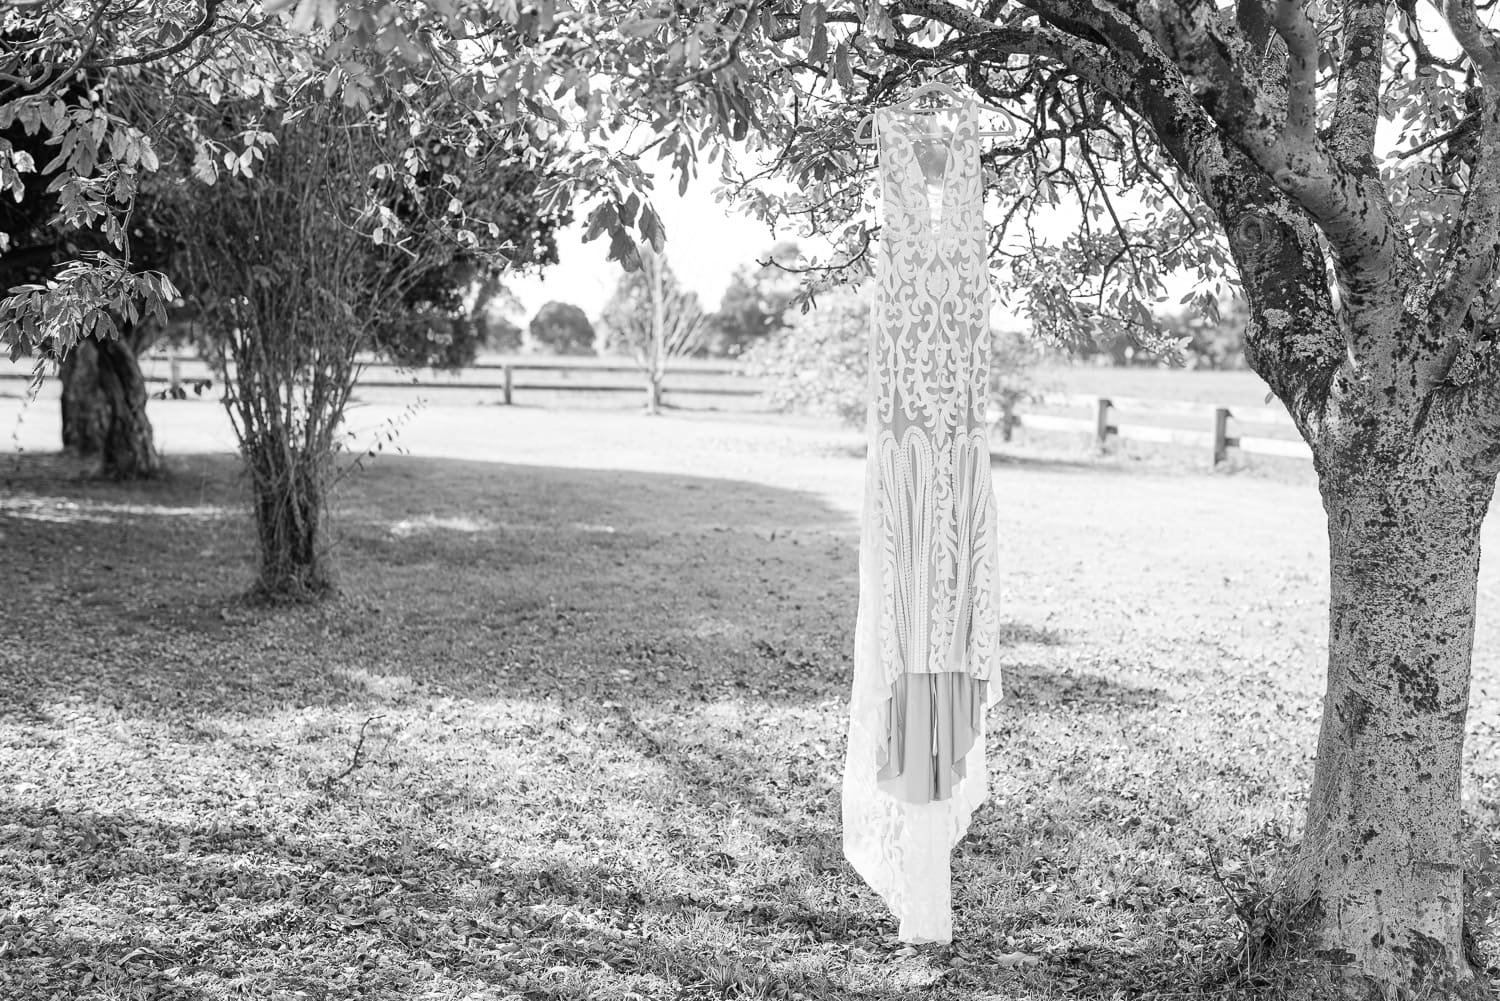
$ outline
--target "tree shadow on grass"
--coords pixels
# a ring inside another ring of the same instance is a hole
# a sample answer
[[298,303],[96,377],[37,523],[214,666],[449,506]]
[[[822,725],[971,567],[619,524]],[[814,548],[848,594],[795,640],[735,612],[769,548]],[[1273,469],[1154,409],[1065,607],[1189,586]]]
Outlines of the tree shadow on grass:
[[1123,680],[1092,672],[1062,668],[1034,661],[1008,663],[1004,675],[1004,698],[1008,704],[1033,710],[1080,709],[1100,710],[1155,707],[1171,699],[1162,688],[1137,686]]
[[36,706],[71,694],[148,714],[255,713],[276,705],[331,704],[367,698],[370,679],[396,679],[435,692],[474,698],[510,694],[628,700],[742,690],[785,699],[820,698],[838,689],[854,598],[855,526],[813,496],[752,483],[703,477],[390,457],[348,481],[336,499],[332,549],[343,598],[319,607],[259,609],[236,600],[253,576],[254,541],[237,462],[232,456],[199,455],[174,458],[175,475],[163,482],[128,486],[80,480],[43,456],[7,463],[0,495],[0,568],[13,642],[0,657],[6,714],[36,716]]
[[[31,873],[43,862],[50,879],[15,879],[0,926],[0,984],[7,998],[110,997],[190,1001],[240,992],[264,998],[301,990],[311,997],[468,998],[488,989],[540,1001],[627,996],[698,998],[801,996],[819,1001],[924,997],[1235,997],[1233,990],[1184,991],[1191,973],[1151,956],[1150,942],[1102,943],[1051,958],[1037,970],[1009,970],[991,961],[1010,950],[1004,927],[962,927],[953,945],[904,948],[889,919],[842,862],[785,867],[774,877],[721,851],[708,856],[691,879],[674,882],[655,870],[648,857],[589,857],[544,845],[515,845],[512,857],[487,854],[472,841],[451,846],[390,829],[369,838],[303,823],[272,831],[252,823],[176,823],[122,814],[69,812],[0,800],[0,872]],[[1037,850],[1019,843],[988,848],[985,864],[1000,871],[1036,870]],[[1122,915],[1184,887],[1145,874],[1134,881]],[[1190,924],[1175,930],[1183,949],[1197,932]]]
[[[83,814],[4,801],[0,806],[0,869],[23,871],[43,857],[53,880],[21,881],[0,921],[0,983],[8,998],[81,997],[114,988],[116,996],[189,1001],[219,995],[233,981],[259,988],[255,996],[307,988],[313,996],[407,997],[436,971],[453,981],[453,997],[470,997],[472,988],[533,982],[536,998],[594,996],[644,973],[656,979],[675,997],[687,997],[714,968],[727,975],[740,949],[702,941],[704,923],[721,924],[746,940],[772,939],[785,960],[799,945],[857,938],[874,950],[884,930],[872,914],[822,908],[768,883],[743,896],[666,885],[650,869],[535,850],[525,859],[497,858],[391,834],[369,839],[341,839],[310,832],[267,831],[252,824],[185,825],[92,811]],[[545,982],[560,966],[593,983],[582,996]],[[732,877],[737,863],[721,853],[720,874]],[[824,973],[819,986],[836,987]]]
[[[652,705],[671,698],[702,702],[728,698],[796,705],[846,697],[857,594],[858,529],[852,517],[812,495],[751,482],[681,475],[388,457],[348,480],[335,499],[333,555],[343,597],[318,607],[254,608],[237,600],[253,576],[254,539],[237,458],[229,455],[179,455],[165,482],[123,485],[79,479],[53,457],[28,455],[7,463],[0,481],[0,567],[11,639],[0,653],[0,718],[40,720],[47,704],[72,696],[153,717],[262,713],[275,707],[361,703],[399,691],[478,698],[506,696]],[[1003,641],[1059,643],[1057,634],[1013,622]]]

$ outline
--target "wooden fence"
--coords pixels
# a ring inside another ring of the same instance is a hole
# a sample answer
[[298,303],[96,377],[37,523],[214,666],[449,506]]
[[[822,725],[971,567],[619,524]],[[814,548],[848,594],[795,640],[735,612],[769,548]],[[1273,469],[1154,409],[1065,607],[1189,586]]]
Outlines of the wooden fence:
[[1311,459],[1310,449],[1296,434],[1294,423],[1282,406],[1238,406],[1233,408],[1212,404],[1119,397],[1082,396],[1075,394],[1042,394],[1030,402],[1037,410],[1085,410],[1087,417],[1028,411],[1000,411],[992,416],[1002,437],[1009,441],[1014,428],[1088,433],[1100,447],[1115,439],[1182,445],[1205,449],[1215,466],[1227,460],[1232,447],[1244,453]]
[[[629,361],[588,357],[508,358],[497,361],[480,361],[454,371],[404,368],[385,361],[362,358],[358,385],[367,388],[420,388],[424,390],[456,389],[499,393],[504,404],[514,404],[516,392],[539,391],[550,392],[645,393],[645,374]],[[764,387],[739,364],[685,358],[675,363],[663,382],[664,393],[732,397],[753,397],[762,394]],[[162,387],[156,395],[179,396],[194,386],[212,384],[216,376],[209,365],[197,356],[151,353],[139,359],[147,386]],[[0,380],[29,380],[33,368],[26,360],[7,369],[0,365]]]
[[[1086,433],[1102,447],[1113,438],[1200,448],[1215,466],[1227,460],[1233,448],[1242,453],[1309,459],[1310,451],[1297,435],[1289,415],[1279,406],[1226,406],[1181,401],[1043,393],[1007,412],[995,411],[990,419],[998,436],[1009,441],[1016,428],[1050,432]],[[362,387],[456,389],[499,393],[503,404],[514,404],[517,392],[644,393],[644,375],[627,361],[593,357],[553,358],[505,357],[473,364],[455,372],[405,369],[377,360],[365,361],[359,383]],[[680,360],[665,378],[664,393],[747,399],[761,395],[767,387],[739,364],[693,359]],[[195,357],[151,353],[141,360],[147,384],[164,387],[156,396],[182,396],[188,388],[214,380],[208,364]],[[0,367],[0,379],[28,379],[31,365],[24,362],[7,371]]]

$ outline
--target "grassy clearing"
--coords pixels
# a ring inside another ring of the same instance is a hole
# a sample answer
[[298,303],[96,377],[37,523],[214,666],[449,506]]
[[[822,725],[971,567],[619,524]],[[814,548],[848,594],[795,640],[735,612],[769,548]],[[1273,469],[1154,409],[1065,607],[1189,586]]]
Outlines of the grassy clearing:
[[[1280,997],[1285,991],[1235,973],[1241,929],[1233,899],[1256,900],[1284,832],[1295,832],[1315,734],[1325,608],[1321,509],[1307,485],[1016,452],[996,461],[1009,580],[1006,700],[992,717],[993,794],[955,858],[957,937],[952,947],[901,947],[892,922],[839,856],[837,799],[851,640],[860,462],[849,435],[804,423],[549,412],[526,408],[430,411],[414,419],[404,440],[423,457],[383,457],[338,497],[343,599],[320,609],[255,609],[233,599],[249,579],[252,541],[233,457],[186,453],[206,410],[160,411],[176,475],[167,483],[128,488],[87,481],[65,461],[32,452],[0,458],[0,997],[8,999],[709,999],[988,999]],[[1500,783],[1494,624],[1482,620],[1468,800],[1477,829],[1493,828]],[[996,962],[1015,952],[1042,957],[1038,967]],[[1487,609],[1498,579],[1487,571],[1482,586]]]

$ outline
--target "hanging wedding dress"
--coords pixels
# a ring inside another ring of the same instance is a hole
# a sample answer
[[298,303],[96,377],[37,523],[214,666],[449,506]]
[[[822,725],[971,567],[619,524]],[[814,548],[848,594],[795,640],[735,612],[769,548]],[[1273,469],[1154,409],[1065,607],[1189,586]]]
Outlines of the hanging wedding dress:
[[947,942],[952,934],[949,857],[986,792],[983,710],[999,698],[996,513],[985,420],[988,397],[989,297],[976,107],[970,102],[937,112],[885,109],[875,112],[883,214],[872,322],[869,436],[853,690],[843,798],[844,852],[860,876],[883,897],[899,919],[902,940]]

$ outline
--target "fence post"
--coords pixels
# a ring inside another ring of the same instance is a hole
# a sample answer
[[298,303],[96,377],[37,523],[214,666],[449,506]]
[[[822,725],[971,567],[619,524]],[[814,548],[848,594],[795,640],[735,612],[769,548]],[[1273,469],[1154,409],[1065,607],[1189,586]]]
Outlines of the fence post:
[[168,397],[173,399],[185,397],[185,393],[181,389],[181,360],[174,351],[169,358],[169,384]]
[[505,364],[502,369],[503,377],[503,403],[506,405],[511,405],[512,401],[513,381],[512,368],[509,364]]
[[1228,447],[1238,442],[1229,438],[1227,434],[1227,422],[1231,415],[1230,409],[1219,407],[1214,410],[1213,439],[1213,465],[1217,466],[1228,459]]
[[1098,445],[1102,448],[1107,442],[1108,436],[1116,430],[1109,422],[1110,411],[1112,407],[1112,400],[1100,396],[1096,401],[1095,437]]

